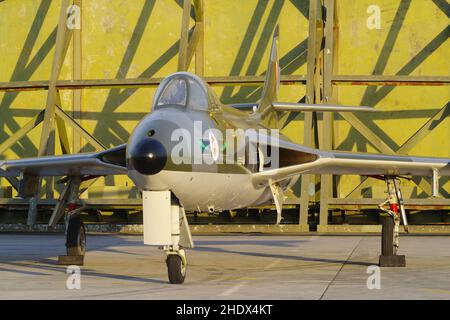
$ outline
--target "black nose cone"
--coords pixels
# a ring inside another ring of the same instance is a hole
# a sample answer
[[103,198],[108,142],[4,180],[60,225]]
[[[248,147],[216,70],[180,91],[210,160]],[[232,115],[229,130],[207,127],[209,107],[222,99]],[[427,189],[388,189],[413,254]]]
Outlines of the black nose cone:
[[161,171],[164,167],[167,161],[167,153],[163,145],[160,141],[153,139],[149,138],[141,141],[134,146],[130,152],[130,160],[131,168],[134,169],[140,173],[146,175],[152,175],[156,174]]

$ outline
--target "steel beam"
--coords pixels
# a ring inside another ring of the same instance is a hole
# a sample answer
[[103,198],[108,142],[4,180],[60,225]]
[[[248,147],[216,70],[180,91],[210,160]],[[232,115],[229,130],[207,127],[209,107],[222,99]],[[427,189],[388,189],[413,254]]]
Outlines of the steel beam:
[[[142,205],[141,199],[115,199],[93,198],[88,199],[83,199],[83,203],[90,207],[133,207],[137,208]],[[415,198],[404,199],[407,209],[424,207],[422,208],[437,209],[450,208],[450,198],[425,198],[421,199]],[[328,201],[330,207],[335,205],[339,206],[365,206],[368,208],[378,209],[377,205],[385,200],[380,198],[361,198],[357,199],[335,198],[329,198]],[[0,206],[23,206],[25,207],[29,205],[29,201],[27,199],[13,198],[0,198]],[[53,206],[57,203],[57,199],[38,199],[37,204],[41,206]]]
[[[320,38],[317,33],[317,25],[319,17],[319,4],[318,0],[310,0],[309,5],[309,25],[307,50],[307,69],[306,92],[306,103],[316,103],[315,90],[315,78],[317,58],[317,42]],[[314,175],[305,175],[301,175],[300,205],[299,220],[299,224],[305,228],[309,228],[308,221],[309,204],[311,196],[309,193],[310,185],[314,183]],[[306,112],[304,120],[303,145],[312,147],[315,144],[313,132],[313,112]]]
[[334,75],[332,78],[332,83],[335,85],[362,85],[369,86],[392,85],[398,86],[402,85],[411,86],[437,86],[450,85],[450,77],[446,76],[420,76],[398,75]]
[[62,119],[66,124],[70,125],[73,129],[79,133],[82,138],[83,138],[98,150],[103,150],[107,148],[103,145],[74,120],[68,115],[60,108],[57,106],[55,111],[56,115]]
[[193,29],[190,40],[187,47],[186,62],[186,68],[185,72],[188,69],[193,57],[195,52],[196,52],[197,46],[200,39],[202,30],[198,27],[197,23],[196,25]]
[[1,144],[0,145],[0,154],[4,153],[7,150],[11,147],[21,139],[33,129],[41,123],[44,117],[44,111],[41,111],[35,116],[26,124],[7,139]]
[[396,153],[402,154],[406,154],[413,148],[421,141],[449,115],[450,111],[450,101],[442,108],[432,117],[418,130],[398,149]]
[[[66,126],[62,118],[57,116],[56,117],[56,121],[59,137],[60,144],[62,151],[63,154],[70,154],[71,152],[69,140]],[[58,108],[62,108],[60,94],[58,90],[57,94],[56,105]],[[75,129],[74,132],[75,134]]]
[[69,5],[69,0],[61,0],[61,5],[55,46],[55,50],[50,78],[48,87],[48,91],[42,130],[38,154],[38,156],[44,156],[50,154],[53,148],[52,146],[49,146],[49,140],[54,132],[54,127],[55,109],[57,94],[56,82],[58,79],[63,61],[66,54],[72,32],[71,30],[67,30],[66,22],[67,16],[67,9]]
[[[357,199],[335,198],[330,198],[329,201],[330,204],[347,205],[367,205],[376,206],[382,202],[386,199],[376,198],[363,198]],[[450,199],[440,198],[426,198],[422,199],[414,198],[403,199],[406,205],[414,205],[435,206],[450,206]]]
[[[332,85],[331,81],[333,72],[334,48],[334,24],[335,4],[334,0],[325,0],[324,2],[326,13],[324,31],[325,46],[323,52],[324,59],[323,72],[323,98],[322,103],[331,104],[335,103],[332,90]],[[332,194],[332,175],[321,175],[320,202],[320,211],[318,231],[322,227],[328,225],[328,201]],[[323,115],[321,150],[333,150],[333,132],[334,112],[326,112]]]
[[[113,79],[69,80],[58,80],[55,87],[60,90],[95,89],[127,88],[154,87],[158,86],[164,78],[137,78],[135,79]],[[225,86],[246,85],[250,86],[263,84],[265,80],[265,76],[219,76],[217,77],[206,77],[202,78],[210,85],[215,86]],[[49,86],[49,81],[27,81],[25,82],[20,81],[16,82],[12,82],[0,83],[0,91],[12,92],[15,91],[25,91],[48,90]],[[287,85],[296,84],[306,84],[307,80],[305,75],[282,75],[280,80],[281,84]]]
[[[163,78],[136,78],[132,79],[106,79],[60,80],[56,81],[56,89],[69,89],[73,90],[84,89],[99,89],[143,87],[154,87],[159,85]],[[411,81],[409,81],[410,76],[361,76],[361,78],[367,79],[374,78],[373,82],[369,80],[363,80],[369,83],[363,84],[376,86],[383,85],[405,85],[414,86],[420,83],[427,86],[450,85],[450,77],[411,77]],[[211,85],[255,85],[264,83],[265,76],[217,76],[215,77],[204,77],[205,81]],[[25,91],[48,90],[49,86],[49,81],[15,81],[11,82],[0,82],[0,91],[6,92]],[[281,75],[281,84],[297,84],[299,83],[306,84],[307,80],[307,75]],[[332,80],[332,85],[341,84],[354,85],[349,80],[348,82]],[[403,78],[401,80],[393,80],[397,77]],[[357,84],[363,85],[360,81]]]
[[341,112],[340,115],[343,118],[361,134],[362,136],[366,138],[371,145],[376,148],[379,152],[392,155],[396,153],[376,134],[355,115],[350,113],[345,113]]
[[203,78],[204,72],[204,21],[203,0],[194,0],[195,15],[196,25],[195,27],[198,32],[198,38],[197,43],[195,49],[195,73]]
[[190,18],[191,4],[191,0],[184,0],[183,5],[183,9],[181,27],[181,33],[179,47],[179,51],[178,66],[177,71],[187,71],[189,64],[188,54],[189,36],[189,26]]
[[38,210],[37,212],[38,198],[39,197],[35,196],[27,200],[28,209],[27,220],[27,225],[31,227],[32,226],[36,224]]
[[[73,55],[72,78],[74,80],[78,80],[82,79],[82,17],[82,0],[74,0],[73,4],[78,6],[80,9],[80,29],[73,29]],[[79,90],[74,90],[72,94],[73,104],[72,108],[73,114],[73,118],[78,121],[81,121],[82,103],[82,91],[78,89]],[[81,149],[81,137],[78,132],[74,131],[73,134],[73,153],[78,153]]]

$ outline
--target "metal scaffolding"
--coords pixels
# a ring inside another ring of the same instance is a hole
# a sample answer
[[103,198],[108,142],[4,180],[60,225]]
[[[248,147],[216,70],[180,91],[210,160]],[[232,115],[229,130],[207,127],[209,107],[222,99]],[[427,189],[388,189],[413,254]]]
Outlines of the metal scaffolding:
[[[59,18],[54,45],[55,48],[49,81],[17,81],[0,83],[0,91],[15,92],[34,90],[47,90],[47,97],[45,107],[25,125],[5,140],[0,142],[0,154],[14,145],[38,125],[42,124],[39,146],[38,156],[51,155],[55,153],[55,133],[57,129],[61,147],[64,154],[81,151],[82,139],[98,150],[106,148],[96,138],[85,130],[76,120],[82,112],[81,90],[105,88],[137,88],[157,86],[162,78],[109,79],[86,80],[81,77],[82,46],[81,35],[82,31],[69,29],[66,24],[68,14],[67,8],[74,4],[82,8],[83,0],[61,0]],[[307,41],[307,75],[282,75],[281,80],[282,84],[306,84],[306,103],[337,103],[337,86],[346,85],[385,86],[450,86],[450,76],[409,76],[407,70],[402,70],[396,75],[343,75],[335,74],[339,26],[335,0],[310,0],[308,17],[309,21],[309,33]],[[333,191],[336,186],[336,182],[332,175],[311,176],[303,175],[301,181],[301,196],[295,203],[300,205],[299,231],[308,231],[308,211],[311,203],[320,201],[320,223],[317,230],[327,232],[330,206],[337,207],[354,206],[375,206],[383,199],[354,198],[370,181],[366,178],[349,194],[344,198],[333,198]],[[178,51],[178,71],[187,71],[195,55],[195,71],[199,76],[204,76],[204,15],[203,0],[183,0],[182,4],[181,32]],[[338,113],[342,118],[371,143],[379,152],[387,154],[406,154],[435,128],[450,113],[448,103],[435,114],[401,146],[397,150],[393,149],[363,121],[352,113]],[[333,125],[335,118],[334,113],[324,113],[320,120],[316,113],[306,112],[304,119],[304,144],[327,150],[333,150]],[[238,76],[204,77],[210,85],[261,85],[265,77],[257,75],[251,76]],[[450,199],[438,198],[427,199],[404,199],[407,206],[422,208],[450,207]],[[72,80],[59,80],[60,71],[71,41],[73,50]],[[73,117],[62,110],[59,90],[73,89]],[[30,210],[30,215],[36,212],[36,204],[45,205],[53,204],[53,181],[47,178],[47,199],[41,199],[36,195]],[[0,205],[28,205],[29,199],[1,198]],[[413,179],[414,183],[431,197],[431,184],[426,179]],[[118,202],[110,199],[89,199],[85,202],[89,205],[110,205]],[[140,205],[140,199],[119,200],[122,205]],[[69,141],[66,129],[68,125],[73,129],[73,141]],[[320,194],[310,194],[311,185],[320,187]],[[17,190],[19,182],[15,179],[9,179],[11,186]],[[322,122],[321,140],[318,139],[319,121]],[[189,28],[191,17],[195,23],[193,27]]]

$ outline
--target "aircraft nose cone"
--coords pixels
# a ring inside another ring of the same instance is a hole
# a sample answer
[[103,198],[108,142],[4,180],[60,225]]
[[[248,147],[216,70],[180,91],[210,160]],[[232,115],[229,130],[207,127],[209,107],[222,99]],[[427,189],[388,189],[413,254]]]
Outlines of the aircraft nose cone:
[[167,153],[165,148],[161,142],[155,139],[150,138],[141,141],[134,146],[130,153],[130,163],[131,167],[140,173],[146,175],[152,175],[156,174],[161,171],[164,167],[167,161]]

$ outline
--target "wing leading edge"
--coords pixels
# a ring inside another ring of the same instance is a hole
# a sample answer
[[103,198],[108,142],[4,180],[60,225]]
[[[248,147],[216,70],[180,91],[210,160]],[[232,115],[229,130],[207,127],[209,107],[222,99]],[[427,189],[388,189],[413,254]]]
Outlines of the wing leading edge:
[[434,170],[438,170],[440,176],[446,176],[450,175],[450,158],[422,157],[371,154],[365,153],[355,153],[334,151],[332,152],[326,152],[319,150],[313,149],[310,151],[316,155],[315,160],[309,162],[268,170],[254,174],[253,178],[254,182],[260,184],[269,180],[274,181],[280,181],[287,178],[301,174],[332,174],[336,175],[349,174],[370,176],[373,175],[391,175],[432,176]]
[[41,157],[26,159],[0,161],[0,177],[16,177],[25,174],[36,176],[79,176],[90,175],[95,176],[116,175],[127,174],[126,161],[126,144],[114,148],[99,152],[57,156]]

